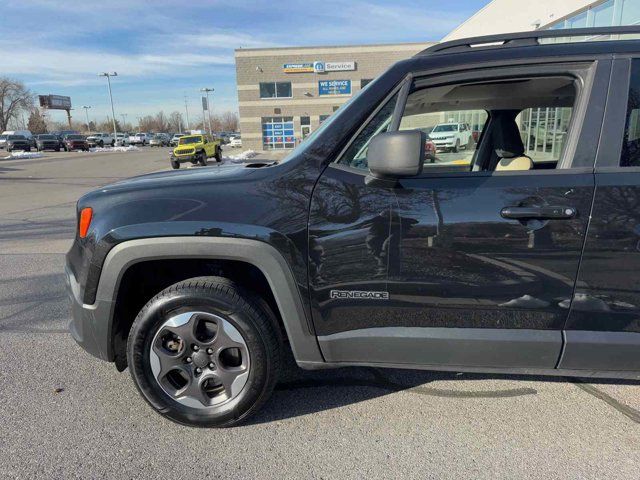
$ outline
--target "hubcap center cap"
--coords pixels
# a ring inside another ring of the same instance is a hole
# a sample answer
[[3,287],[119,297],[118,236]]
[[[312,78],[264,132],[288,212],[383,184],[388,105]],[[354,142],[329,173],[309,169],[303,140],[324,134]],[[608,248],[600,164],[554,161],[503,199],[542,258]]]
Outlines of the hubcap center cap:
[[201,350],[193,354],[193,364],[197,367],[202,368],[208,365],[209,361],[209,355],[203,350]]

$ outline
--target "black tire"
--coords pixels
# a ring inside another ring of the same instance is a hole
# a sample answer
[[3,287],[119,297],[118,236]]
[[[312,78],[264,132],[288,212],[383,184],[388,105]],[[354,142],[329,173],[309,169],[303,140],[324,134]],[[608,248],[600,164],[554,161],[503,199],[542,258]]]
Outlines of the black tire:
[[9,147],[6,148],[7,153],[11,153],[12,149]]
[[113,139],[111,142],[111,147],[114,147],[115,146],[115,142]]
[[207,156],[205,151],[204,150],[200,152],[199,159],[198,163],[202,166],[207,166],[208,162]]
[[457,139],[455,145],[452,149],[452,153],[458,153],[460,147],[460,143],[459,139]]
[[60,152],[60,147],[58,147],[54,150],[57,152]]
[[217,148],[216,149],[215,156],[216,162],[220,163],[221,161],[222,163],[222,155],[221,148],[219,147]]
[[173,169],[179,169],[180,167],[180,163],[176,161],[172,160],[170,162]]
[[[261,299],[228,279],[220,277],[197,277],[178,283],[162,291],[147,303],[135,319],[129,334],[127,349],[128,364],[135,384],[144,398],[158,413],[178,423],[198,427],[227,427],[236,425],[255,413],[270,396],[276,383],[281,362],[282,340],[276,323],[263,306]],[[179,403],[162,390],[151,370],[149,353],[152,341],[158,329],[170,316],[187,311],[196,311],[215,314],[233,325],[242,336],[249,352],[250,366],[246,384],[235,396],[218,405],[205,408],[195,408]]]

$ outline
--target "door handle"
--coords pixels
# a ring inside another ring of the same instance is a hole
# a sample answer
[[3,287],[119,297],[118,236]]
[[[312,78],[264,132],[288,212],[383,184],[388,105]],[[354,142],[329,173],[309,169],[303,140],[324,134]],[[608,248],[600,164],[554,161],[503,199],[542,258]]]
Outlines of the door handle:
[[535,207],[525,207],[509,206],[501,209],[501,215],[503,218],[520,220],[535,219],[539,219],[543,220],[548,219],[570,219],[575,217],[577,213],[576,209],[572,207],[553,206]]

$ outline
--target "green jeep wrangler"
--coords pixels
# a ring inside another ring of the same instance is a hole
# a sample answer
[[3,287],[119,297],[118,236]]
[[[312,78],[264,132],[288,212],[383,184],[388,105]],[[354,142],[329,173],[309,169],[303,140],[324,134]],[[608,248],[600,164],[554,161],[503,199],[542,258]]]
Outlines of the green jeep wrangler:
[[218,163],[222,161],[222,154],[221,145],[219,140],[212,140],[210,136],[205,134],[194,134],[184,136],[180,138],[177,147],[174,148],[170,155],[170,161],[172,168],[179,169],[181,163],[190,162],[194,165],[199,164],[206,167],[208,158],[214,157]]

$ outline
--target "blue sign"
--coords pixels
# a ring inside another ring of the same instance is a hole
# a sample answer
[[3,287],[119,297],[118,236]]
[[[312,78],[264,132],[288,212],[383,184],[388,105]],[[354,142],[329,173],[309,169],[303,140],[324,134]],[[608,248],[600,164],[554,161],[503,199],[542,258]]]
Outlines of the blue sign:
[[319,96],[338,95],[351,95],[351,80],[323,80],[319,82]]
[[315,74],[316,73],[324,73],[325,71],[325,63],[320,61],[316,61],[313,65]]

